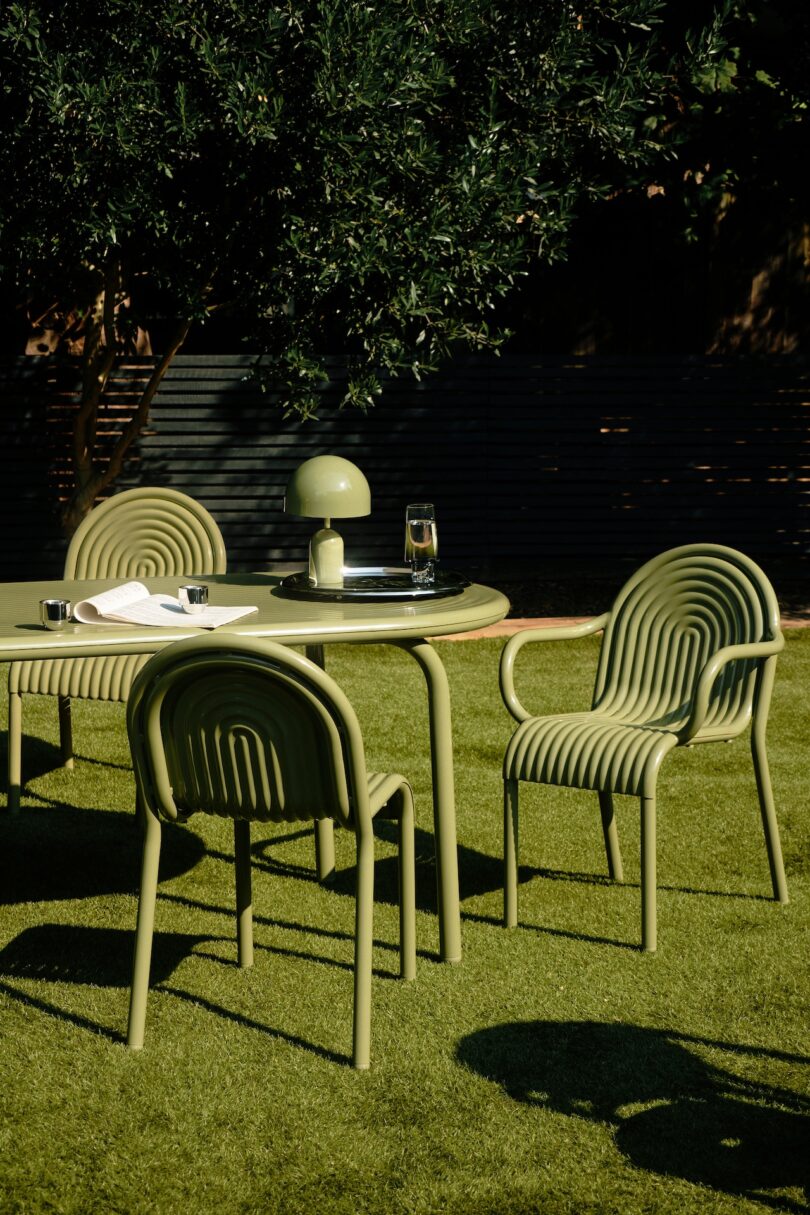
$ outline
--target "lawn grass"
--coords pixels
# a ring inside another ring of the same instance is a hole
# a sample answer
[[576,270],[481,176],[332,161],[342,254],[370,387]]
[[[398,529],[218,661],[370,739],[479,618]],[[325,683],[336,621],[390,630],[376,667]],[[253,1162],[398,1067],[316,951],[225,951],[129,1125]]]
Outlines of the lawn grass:
[[[54,700],[26,699],[23,810],[0,820],[0,1210],[6,1215],[40,1212],[292,1212],[517,1215],[523,1212],[806,1212],[809,1049],[806,1020],[808,908],[806,877],[810,631],[795,630],[780,661],[768,738],[791,900],[786,908],[773,903],[747,741],[674,753],[659,781],[659,952],[639,953],[638,814],[634,800],[617,799],[627,882],[607,882],[595,795],[524,787],[519,928],[501,929],[501,758],[512,727],[496,690],[500,642],[438,643],[453,694],[464,960],[458,967],[438,963],[425,696],[417,666],[393,647],[332,647],[328,666],[359,710],[370,767],[406,772],[417,795],[418,963],[416,983],[398,982],[395,845],[384,824],[378,852],[371,1071],[351,1070],[352,840],[337,836],[338,878],[331,889],[314,882],[312,835],[294,828],[253,828],[256,966],[242,973],[235,964],[232,843],[229,824],[199,816],[184,828],[166,828],[145,1049],[134,1055],[123,1047],[140,845],[131,812],[134,795],[121,707],[75,703],[76,771],[59,770]],[[523,652],[517,676],[523,699],[539,712],[586,705],[598,643],[589,640]]]

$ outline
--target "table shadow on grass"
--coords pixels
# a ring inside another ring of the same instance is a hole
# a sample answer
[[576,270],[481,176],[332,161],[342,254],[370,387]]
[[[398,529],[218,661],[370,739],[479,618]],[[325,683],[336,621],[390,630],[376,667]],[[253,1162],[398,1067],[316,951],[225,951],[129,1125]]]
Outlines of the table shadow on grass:
[[[28,783],[64,768],[61,747],[57,744],[37,736],[24,733],[22,737],[21,762],[24,783]],[[125,761],[120,763],[108,759],[102,760],[74,748],[74,761],[77,766],[92,765],[110,770],[131,773],[131,763]],[[8,735],[4,732],[0,737],[0,772],[8,772]]]
[[[90,898],[106,894],[138,894],[142,846],[141,832],[133,813],[94,810],[61,804],[46,807],[25,805],[18,813],[0,815],[0,904],[61,901],[69,899]],[[163,825],[159,880],[164,881],[190,871],[205,855],[205,845],[193,832],[167,822]]]
[[[724,1193],[753,1199],[780,1211],[807,1212],[810,1181],[810,1156],[807,1152],[810,1100],[794,1092],[744,1078],[706,1062],[681,1043],[700,1044],[739,1055],[750,1054],[810,1065],[807,1057],[717,1042],[631,1025],[594,1022],[531,1021],[506,1023],[477,1031],[460,1040],[456,1057],[465,1067],[498,1084],[515,1101],[613,1127],[616,1147],[635,1167],[660,1176],[677,1178]],[[779,1191],[800,1191],[800,1198]]]

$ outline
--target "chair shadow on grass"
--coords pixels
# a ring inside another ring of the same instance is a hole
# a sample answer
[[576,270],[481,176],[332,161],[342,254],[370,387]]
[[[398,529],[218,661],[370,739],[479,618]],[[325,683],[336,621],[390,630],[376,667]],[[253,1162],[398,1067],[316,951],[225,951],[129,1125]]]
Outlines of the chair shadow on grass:
[[[91,810],[57,802],[44,805],[25,805],[20,812],[0,817],[4,848],[0,849],[0,905],[71,900],[114,894],[138,895],[140,875],[141,837],[133,812]],[[117,1042],[125,1036],[38,993],[21,990],[13,984],[16,979],[129,988],[135,926],[132,931],[49,923],[25,929],[0,950],[0,990],[16,1002]],[[182,961],[192,953],[219,966],[236,967],[235,906],[217,907],[159,888],[157,901],[178,904],[200,912],[220,913],[230,921],[227,934],[155,932],[150,987],[200,1005],[221,1016],[286,1041],[336,1062],[351,1062],[349,1058],[184,991],[168,982]],[[233,855],[210,850],[197,835],[180,825],[163,823],[160,883],[189,871],[207,854],[233,866]],[[353,961],[328,957],[316,952],[255,941],[253,949],[353,972]],[[353,944],[353,933],[254,915],[254,924]],[[393,979],[399,973],[396,961],[390,968],[374,967],[376,978]],[[272,839],[269,843],[280,843],[311,832],[311,828]],[[398,944],[377,939],[374,946],[398,954]],[[226,947],[222,955],[203,948],[222,942]],[[285,866],[262,865],[261,858],[254,868],[285,871]],[[391,873],[396,898],[396,862]],[[353,893],[353,869],[346,872]],[[313,873],[295,872],[297,877],[308,876],[315,880]],[[267,841],[256,844],[260,855]]]
[[[65,804],[24,805],[18,813],[0,815],[0,905],[27,902],[50,902],[120,893],[137,893],[140,881],[141,835],[133,812],[88,809]],[[191,870],[205,855],[205,844],[192,832],[173,824],[164,824],[159,875],[163,881]]]
[[[484,924],[502,925],[502,918],[479,914],[463,909],[464,900],[503,889],[503,864],[501,856],[496,857],[458,843],[459,887],[462,919]],[[275,851],[284,844],[307,837],[312,840],[312,829],[308,827],[253,841],[253,864],[257,870],[293,876],[313,883],[317,881],[314,866],[314,845],[309,862],[300,863],[286,860]],[[417,826],[415,834],[416,850],[416,905],[419,910],[435,915],[437,911],[436,875],[433,833]],[[536,878],[554,882],[582,884],[636,892],[641,888],[638,881],[613,882],[606,874],[520,865],[519,881],[522,885]],[[375,868],[375,901],[395,905],[398,898],[398,873],[396,855],[377,857]],[[560,937],[637,952],[640,946],[637,940],[625,941],[615,937],[598,936],[521,921],[521,926],[544,935]],[[771,902],[770,896],[764,894],[658,884],[659,893],[673,892],[713,898]],[[351,865],[337,871],[330,883],[331,890],[348,897],[354,895],[355,868]],[[396,842],[396,826],[389,821],[382,819],[375,822],[375,835],[382,841],[392,844]],[[222,860],[232,859],[224,853],[215,853]]]
[[[458,856],[460,900],[502,888],[502,862],[496,858],[460,843],[457,847]],[[415,831],[416,871],[416,908],[434,915],[437,911],[437,895],[434,838],[432,831],[417,827]],[[309,866],[286,862],[274,853],[274,848],[288,840],[306,835],[312,836],[311,828],[294,834],[255,841],[252,846],[253,864],[259,870],[287,874],[313,881],[317,880],[314,867],[314,846]],[[375,902],[394,905],[398,903],[398,864],[396,855],[378,855],[375,864]],[[340,895],[355,897],[355,868],[352,864],[337,871],[329,883],[330,888]],[[390,820],[378,819],[374,825],[375,835],[381,843],[396,845],[397,827]]]
[[[63,1007],[41,995],[18,989],[13,983],[20,980],[128,989],[130,985],[134,931],[49,923],[25,929],[0,950],[0,992],[24,1005],[119,1043],[125,1035]],[[237,968],[235,930],[231,936],[155,931],[153,942],[150,988],[202,1007],[220,1017],[290,1043],[335,1062],[350,1063],[350,1056],[338,1053],[185,990],[170,982],[181,963],[192,955],[221,967]],[[353,974],[353,961],[324,957],[311,952],[254,941],[254,950],[337,968]],[[265,923],[353,942],[352,934],[318,929],[256,917],[256,923]],[[221,912],[225,910],[160,892],[158,898],[208,911]],[[273,993],[268,989],[266,996],[257,992],[257,1005],[265,1011]],[[389,979],[395,977],[395,972],[374,969],[375,976]],[[212,952],[210,946],[225,945],[224,953]]]
[[[285,920],[260,914],[253,906],[253,926],[273,928],[336,941],[343,941],[353,946],[355,937],[352,932],[316,926],[293,920]],[[254,949],[278,955],[353,971],[353,962],[343,962],[300,950],[258,943],[254,941]],[[234,909],[208,903],[171,892],[158,890],[158,900],[187,908],[194,911],[223,915],[233,921]],[[399,946],[397,942],[373,938],[374,949],[395,953],[399,958]],[[398,977],[398,969],[385,970],[373,966],[372,973],[375,977],[386,980]],[[238,966],[236,959],[226,959],[218,956],[210,958],[225,966]],[[431,956],[426,950],[417,950],[417,955],[427,959]],[[208,940],[231,940],[225,937],[207,937]],[[208,956],[197,950],[197,956]]]
[[[506,1023],[477,1031],[463,1038],[456,1049],[459,1063],[496,1083],[515,1101],[613,1127],[616,1147],[636,1167],[664,1177],[674,1177],[724,1193],[752,1199],[782,1212],[808,1212],[810,1157],[806,1151],[810,1118],[810,1098],[742,1077],[706,1062],[687,1047],[694,1045],[810,1066],[810,1057],[704,1040],[677,1033],[628,1025],[593,1022],[532,1021]],[[801,1199],[783,1192],[801,1191]]]
[[[13,981],[26,980],[128,989],[130,985],[134,933],[124,930],[49,923],[23,930],[0,951],[0,992],[18,1003],[119,1043],[125,1040],[125,1034],[84,1016],[60,1007],[55,1001],[16,987]],[[351,1063],[351,1058],[216,1003],[170,982],[181,963],[192,955],[219,966],[236,967],[236,939],[213,935],[155,931],[153,942],[150,988],[202,1008],[222,1018],[289,1043],[334,1062]],[[254,949],[332,966],[352,972],[352,963],[254,942]],[[205,948],[223,942],[233,949],[234,958],[224,957]],[[266,994],[257,993],[257,1004],[264,1012],[273,993],[269,989]]]
[[[520,865],[518,875],[518,882],[522,885],[536,878],[554,882],[581,884],[594,887],[611,888],[617,891],[640,891],[640,882],[625,880],[618,884],[605,874],[538,868]],[[639,941],[624,941],[615,937],[600,936],[529,922],[520,917],[519,927],[543,935],[630,950],[637,953],[641,947]],[[679,893],[710,898],[719,898],[752,901],[773,902],[772,896],[742,891],[727,891],[662,884],[658,883],[657,888],[659,893]],[[503,926],[502,917],[481,914],[462,909],[462,919],[481,924]]]
[[[535,878],[558,882],[580,883],[613,887],[619,889],[624,888],[640,890],[640,882],[626,879],[617,883],[606,874],[569,870],[560,870],[543,867],[533,867],[521,865],[519,869],[519,882],[523,883]],[[751,901],[773,902],[772,895],[739,890],[720,890],[708,888],[669,884],[658,882],[657,887],[658,892],[680,893],[705,897]],[[767,877],[767,866],[764,873]]]

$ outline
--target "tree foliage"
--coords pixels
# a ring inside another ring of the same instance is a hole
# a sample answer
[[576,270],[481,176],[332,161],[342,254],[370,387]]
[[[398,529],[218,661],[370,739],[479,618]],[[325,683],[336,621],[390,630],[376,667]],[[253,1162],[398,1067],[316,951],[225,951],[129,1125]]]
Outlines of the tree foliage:
[[[158,6],[119,0],[40,2],[5,4],[0,22],[0,147],[7,186],[0,201],[0,273],[52,346],[81,355],[85,382],[74,442],[76,491],[65,515],[70,530],[116,475],[166,368],[191,328],[223,310],[236,310],[289,408],[313,413],[326,352],[341,351],[351,360],[345,401],[364,408],[373,403],[382,374],[428,370],[460,344],[495,349],[502,337],[490,324],[497,304],[534,256],[550,261],[562,255],[572,217],[585,200],[602,195],[667,145],[654,121],[678,76],[696,79],[719,53],[709,38],[690,45],[663,37],[660,0],[538,0],[530,6],[507,0],[167,0]],[[123,353],[148,349],[145,333],[158,316],[175,320],[151,383],[109,464],[99,463],[93,439],[108,374]]]
[[717,225],[740,198],[751,198],[760,212],[760,222],[767,222],[762,203],[777,223],[791,222],[789,217],[807,219],[805,169],[810,88],[807,65],[810,54],[810,7],[788,0],[726,0],[700,36],[712,44],[711,53],[699,55],[700,65],[690,76],[684,75],[665,106],[647,120],[656,138],[669,145],[674,155],[668,167],[662,164],[657,175],[683,204],[685,229],[694,240],[700,239],[706,224]]

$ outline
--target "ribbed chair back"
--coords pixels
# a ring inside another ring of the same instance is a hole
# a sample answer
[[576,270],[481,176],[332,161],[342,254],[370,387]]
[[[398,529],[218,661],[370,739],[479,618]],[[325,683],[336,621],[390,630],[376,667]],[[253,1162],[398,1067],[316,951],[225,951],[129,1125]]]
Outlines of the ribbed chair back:
[[[593,709],[604,715],[676,730],[690,719],[697,679],[710,657],[726,647],[773,639],[779,635],[779,613],[775,593],[757,565],[733,549],[709,544],[684,546],[662,554],[641,567],[620,592],[606,625],[594,690]],[[744,730],[751,718],[759,663],[745,659],[728,661],[713,684],[708,714],[695,740],[735,736]]]
[[145,834],[127,1044],[136,1050],[143,1045],[159,859],[161,818],[181,821],[197,811],[233,818],[237,901],[237,937],[239,966],[251,966],[253,954],[251,899],[250,821],[301,822],[328,818],[353,831],[356,842],[356,889],[353,1064],[360,1069],[369,1067],[374,876],[374,816],[391,817],[398,821],[400,898],[400,977],[415,977],[415,871],[413,798],[410,784],[399,774],[367,774],[360,726],[350,702],[327,673],[294,650],[260,638],[212,634],[177,643],[152,657],[136,678],[128,701],[127,724]]
[[288,648],[257,640],[231,644],[214,635],[168,648],[151,660],[148,680],[137,680],[129,699],[128,722],[135,771],[148,805],[168,819],[182,819],[197,811],[228,817],[262,821],[295,822],[327,817],[352,828],[358,815],[368,827],[370,820],[362,736],[354,710],[337,685],[321,669]]
[[[159,487],[144,487],[119,493],[94,508],[77,529],[66,553],[65,579],[119,578],[122,582],[153,576],[199,577],[227,572],[227,560],[223,538],[214,519],[202,505],[180,491]],[[22,695],[30,694],[58,696],[60,737],[63,765],[73,767],[71,699],[86,699],[125,702],[135,675],[148,659],[141,654],[17,662],[9,667],[8,807],[17,807],[21,792]]]
[[119,578],[123,580],[160,576],[226,573],[227,563],[224,543],[219,528],[207,510],[187,495],[169,488],[143,487],[120,493],[98,505],[82,522],[72,538],[66,557],[64,575],[66,579]]

